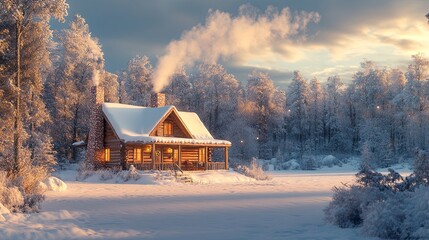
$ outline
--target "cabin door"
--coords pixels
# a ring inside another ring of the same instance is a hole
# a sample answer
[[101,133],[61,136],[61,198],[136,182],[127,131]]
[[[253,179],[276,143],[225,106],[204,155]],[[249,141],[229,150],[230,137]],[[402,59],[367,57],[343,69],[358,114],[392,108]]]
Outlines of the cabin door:
[[158,148],[155,152],[155,163],[156,169],[161,170],[162,170],[162,156],[160,148],[159,150]]
[[179,166],[179,152],[178,148],[174,148],[173,151],[173,162],[177,165]]

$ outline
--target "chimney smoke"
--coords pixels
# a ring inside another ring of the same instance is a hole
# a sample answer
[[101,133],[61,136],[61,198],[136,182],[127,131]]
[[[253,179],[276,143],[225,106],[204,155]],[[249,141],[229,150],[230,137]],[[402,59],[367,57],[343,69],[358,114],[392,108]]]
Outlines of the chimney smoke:
[[286,51],[279,49],[293,48],[294,39],[299,39],[301,33],[305,32],[307,25],[311,22],[318,22],[320,18],[319,14],[315,12],[303,12],[292,14],[288,8],[284,8],[280,10],[270,5],[263,13],[258,9],[249,4],[240,6],[238,16],[231,16],[231,14],[217,10],[209,10],[209,14],[204,25],[203,24],[195,26],[191,30],[184,32],[179,40],[171,41],[166,48],[166,52],[163,56],[159,58],[159,62],[154,74],[153,83],[155,93],[160,91],[169,84],[171,76],[178,68],[188,66],[193,66],[195,62],[202,61],[213,63],[217,62],[219,58],[226,59],[233,57],[243,62],[252,60],[252,56],[255,57],[256,52],[265,49],[269,49],[274,52],[280,52],[283,56]]

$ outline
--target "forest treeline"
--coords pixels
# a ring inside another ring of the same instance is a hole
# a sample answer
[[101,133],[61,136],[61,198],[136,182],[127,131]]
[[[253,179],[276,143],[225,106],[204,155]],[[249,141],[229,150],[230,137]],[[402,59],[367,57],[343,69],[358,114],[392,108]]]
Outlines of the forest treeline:
[[[427,149],[429,142],[428,130],[429,60],[420,54],[412,56],[406,71],[382,66],[370,61],[363,61],[351,79],[341,79],[336,74],[326,79],[306,79],[296,70],[286,89],[277,88],[268,74],[257,70],[250,73],[247,79],[238,79],[221,65],[202,63],[190,69],[179,69],[173,75],[170,83],[163,91],[167,96],[167,104],[175,105],[180,111],[195,111],[216,138],[232,141],[231,156],[240,159],[249,159],[253,156],[265,159],[276,157],[280,159],[301,158],[306,155],[339,153],[344,154],[364,154],[369,163],[378,166],[388,165],[413,152],[415,148]],[[136,56],[129,61],[126,69],[113,74],[105,70],[102,47],[96,38],[92,36],[88,25],[82,17],[76,16],[64,30],[54,31],[50,28],[49,21],[52,17],[63,21],[67,7],[66,1],[40,1],[51,6],[33,6],[31,15],[11,3],[1,6],[0,35],[0,161],[4,169],[16,171],[25,163],[49,165],[57,161],[76,160],[77,153],[71,144],[87,139],[89,114],[89,91],[95,78],[105,91],[105,101],[148,106],[154,70],[149,58],[145,56]]]

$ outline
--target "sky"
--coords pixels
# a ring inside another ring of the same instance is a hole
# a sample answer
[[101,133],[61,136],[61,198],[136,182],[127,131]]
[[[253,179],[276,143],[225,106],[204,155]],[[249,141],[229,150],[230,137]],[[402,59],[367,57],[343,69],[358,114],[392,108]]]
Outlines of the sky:
[[[316,77],[323,82],[329,76],[337,74],[346,82],[351,80],[353,73],[358,70],[362,61],[370,60],[381,66],[406,68],[413,54],[421,53],[428,58],[429,42],[429,25],[425,17],[429,10],[429,0],[361,0],[357,1],[343,0],[285,0],[281,1],[231,0],[208,1],[194,0],[67,0],[70,6],[68,20],[78,13],[86,19],[93,36],[98,38],[104,51],[106,69],[111,72],[117,72],[126,68],[128,61],[136,55],[147,55],[156,69],[160,60],[166,55],[171,57],[184,55],[175,62],[186,62],[188,67],[210,58],[210,61],[220,63],[239,80],[245,82],[252,70],[260,70],[268,73],[278,87],[286,86],[291,78],[293,71],[298,70],[308,79]],[[283,8],[288,8],[292,19],[289,23],[279,22],[283,29],[272,28],[269,36],[259,38],[259,31],[263,31],[265,27],[258,24],[258,16],[266,16],[268,12],[278,11],[281,16]],[[233,26],[235,21],[241,19],[243,6],[247,7],[246,14],[255,20],[254,24]],[[220,23],[214,34],[207,34],[210,21],[217,21],[216,16],[232,20]],[[301,11],[315,14],[320,17],[316,19],[294,21]],[[174,44],[193,49],[179,53],[170,46]],[[54,28],[66,27],[67,24],[54,23]],[[216,34],[224,29],[230,28],[234,31],[225,31],[223,36]],[[296,24],[300,24],[296,32],[291,30]],[[236,34],[240,37],[229,38],[228,34]],[[285,36],[278,32],[287,29]],[[249,6],[254,10],[248,12]],[[218,38],[226,38],[222,42]],[[189,55],[195,56],[190,60]],[[200,48],[195,55],[196,48]],[[211,59],[213,54],[217,56]]]

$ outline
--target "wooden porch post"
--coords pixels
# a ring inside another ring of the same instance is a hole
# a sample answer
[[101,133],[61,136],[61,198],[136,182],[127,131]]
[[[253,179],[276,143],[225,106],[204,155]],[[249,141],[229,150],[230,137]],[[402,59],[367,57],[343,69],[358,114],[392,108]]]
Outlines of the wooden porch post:
[[161,148],[160,153],[161,159],[161,163],[159,168],[161,168],[158,170],[165,170],[164,167],[164,148],[165,146]]
[[152,159],[152,170],[155,170],[155,144],[156,143],[152,144],[152,153],[151,151]]
[[209,157],[208,152],[208,148],[206,145],[205,150],[205,170],[206,170],[210,169],[208,167],[208,155]]
[[228,170],[229,169],[228,164],[228,147],[225,147],[225,170]]
[[179,145],[178,150],[178,165],[181,169],[182,168],[182,164],[181,166],[182,161],[181,146],[182,145]]

